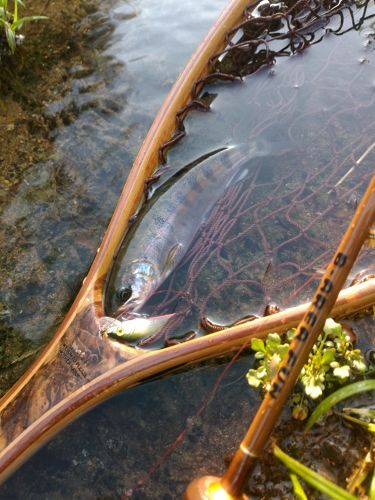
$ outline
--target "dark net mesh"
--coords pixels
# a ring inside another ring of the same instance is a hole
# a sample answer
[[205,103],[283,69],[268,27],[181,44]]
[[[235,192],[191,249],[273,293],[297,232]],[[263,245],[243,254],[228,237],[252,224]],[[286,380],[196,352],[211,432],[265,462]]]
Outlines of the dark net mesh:
[[221,52],[212,56],[209,61],[212,69],[209,75],[194,84],[190,103],[179,112],[176,117],[176,130],[174,136],[160,147],[160,161],[163,165],[166,161],[165,151],[173,144],[179,141],[185,134],[184,120],[188,112],[196,108],[205,110],[209,109],[209,105],[202,95],[202,88],[205,84],[217,80],[230,81],[240,79],[255,72],[261,68],[275,64],[277,58],[294,55],[303,51],[307,48],[322,41],[324,36],[331,34],[340,36],[351,30],[361,30],[366,22],[374,16],[373,12],[369,12],[370,1],[324,1],[290,0],[283,2],[265,0],[258,3],[256,8],[252,5],[244,10],[244,20],[226,34],[227,47]]
[[[244,143],[264,137],[281,146],[278,151],[274,146],[268,156],[249,161],[246,178],[231,185],[215,205],[177,269],[159,288],[144,307],[144,312],[153,315],[175,312],[175,316],[162,331],[143,341],[141,345],[152,344],[156,347],[203,332],[201,319],[208,318],[222,324],[230,324],[244,315],[263,315],[265,307],[272,302],[284,309],[310,299],[374,171],[375,150],[374,89],[369,64],[374,58],[372,45],[374,34],[371,23],[374,11],[368,2],[357,4],[350,2],[310,2],[300,1],[283,3],[261,2],[253,13],[245,10],[245,20],[228,34],[228,47],[212,59],[213,74],[195,85],[191,104],[180,113],[175,137],[161,148],[162,156],[170,145],[189,131],[183,142],[187,150],[199,135],[211,140],[210,132],[205,131],[212,115],[186,114],[191,108],[205,106],[210,100],[215,113],[216,135],[223,137],[217,117],[223,117],[221,129],[230,132],[230,143]],[[374,272],[374,249],[363,249],[348,284],[357,274],[364,275]],[[234,79],[248,75],[241,87],[215,82],[219,79]],[[161,178],[160,184],[171,174],[167,165]]]

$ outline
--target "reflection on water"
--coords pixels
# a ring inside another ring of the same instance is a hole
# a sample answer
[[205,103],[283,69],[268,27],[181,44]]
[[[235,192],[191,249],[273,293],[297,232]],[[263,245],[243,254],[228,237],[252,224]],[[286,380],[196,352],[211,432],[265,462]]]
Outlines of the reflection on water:
[[[52,157],[31,167],[16,190],[9,194],[1,215],[0,236],[0,319],[3,340],[1,368],[9,372],[9,365],[17,372],[3,378],[0,388],[3,392],[24,369],[19,362],[26,352],[31,353],[52,335],[77,291],[99,244],[135,155],[150,124],[168,90],[191,53],[225,3],[208,1],[200,3],[200,15],[196,16],[195,5],[168,0],[152,3],[140,0],[136,2],[120,2],[110,9],[107,4],[102,4],[106,11],[93,13],[82,19],[80,29],[87,32],[81,63],[70,68],[72,79],[71,90],[60,100],[46,105],[45,114],[51,124],[51,138],[54,142],[54,152]],[[166,31],[164,23],[173,23],[174,29]]]

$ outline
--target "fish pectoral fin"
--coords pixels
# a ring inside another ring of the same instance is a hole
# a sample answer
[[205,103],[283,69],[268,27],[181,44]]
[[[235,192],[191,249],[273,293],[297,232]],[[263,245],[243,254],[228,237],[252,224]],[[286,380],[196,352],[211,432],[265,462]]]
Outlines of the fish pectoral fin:
[[171,249],[169,251],[164,264],[162,271],[163,274],[174,268],[178,260],[182,253],[183,245],[180,243],[176,243],[178,244],[173,245]]

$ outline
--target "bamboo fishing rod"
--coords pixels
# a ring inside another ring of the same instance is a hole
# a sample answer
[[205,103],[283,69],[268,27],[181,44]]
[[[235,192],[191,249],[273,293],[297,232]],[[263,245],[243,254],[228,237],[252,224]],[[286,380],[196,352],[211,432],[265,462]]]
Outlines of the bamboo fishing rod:
[[374,247],[375,197],[375,175],[374,175],[339,245],[318,286],[311,303],[297,328],[290,345],[289,349],[272,381],[271,388],[264,398],[229,466],[221,480],[212,476],[208,476],[194,480],[188,487],[185,494],[185,500],[216,499],[234,499],[243,498],[243,491],[255,464],[260,457],[285,404],[296,382],[301,370],[306,363],[311,350],[321,332],[325,321],[332,309],[364,242]]

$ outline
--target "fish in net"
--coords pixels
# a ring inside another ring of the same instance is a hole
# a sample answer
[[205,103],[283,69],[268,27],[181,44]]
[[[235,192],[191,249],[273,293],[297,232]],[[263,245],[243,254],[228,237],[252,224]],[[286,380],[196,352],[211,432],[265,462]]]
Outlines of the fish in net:
[[[179,264],[141,308],[142,313],[152,316],[175,314],[161,330],[141,341],[140,345],[160,346],[188,339],[197,334],[203,334],[208,319],[219,324],[231,324],[243,316],[262,315],[269,303],[284,308],[307,301],[314,290],[373,172],[375,123],[371,118],[374,98],[371,68],[374,35],[371,20],[375,11],[368,3],[300,1],[287,3],[262,2],[253,10],[245,10],[245,20],[227,34],[227,48],[211,59],[213,73],[193,86],[191,103],[177,115],[177,128],[174,137],[160,148],[160,160],[164,161],[166,150],[189,132],[181,143],[170,151],[170,156],[179,151],[188,158],[187,149],[196,150],[202,136],[212,145],[247,143],[267,138],[281,145],[278,152],[249,160],[246,176],[228,186],[213,207]],[[175,167],[171,161],[162,166],[146,187],[152,191],[151,204],[182,165],[182,160]],[[374,249],[363,249],[351,278],[374,273]],[[210,114],[197,116],[189,111],[208,108],[208,103],[220,120],[209,130]],[[222,84],[220,80],[244,79],[241,86]]]

